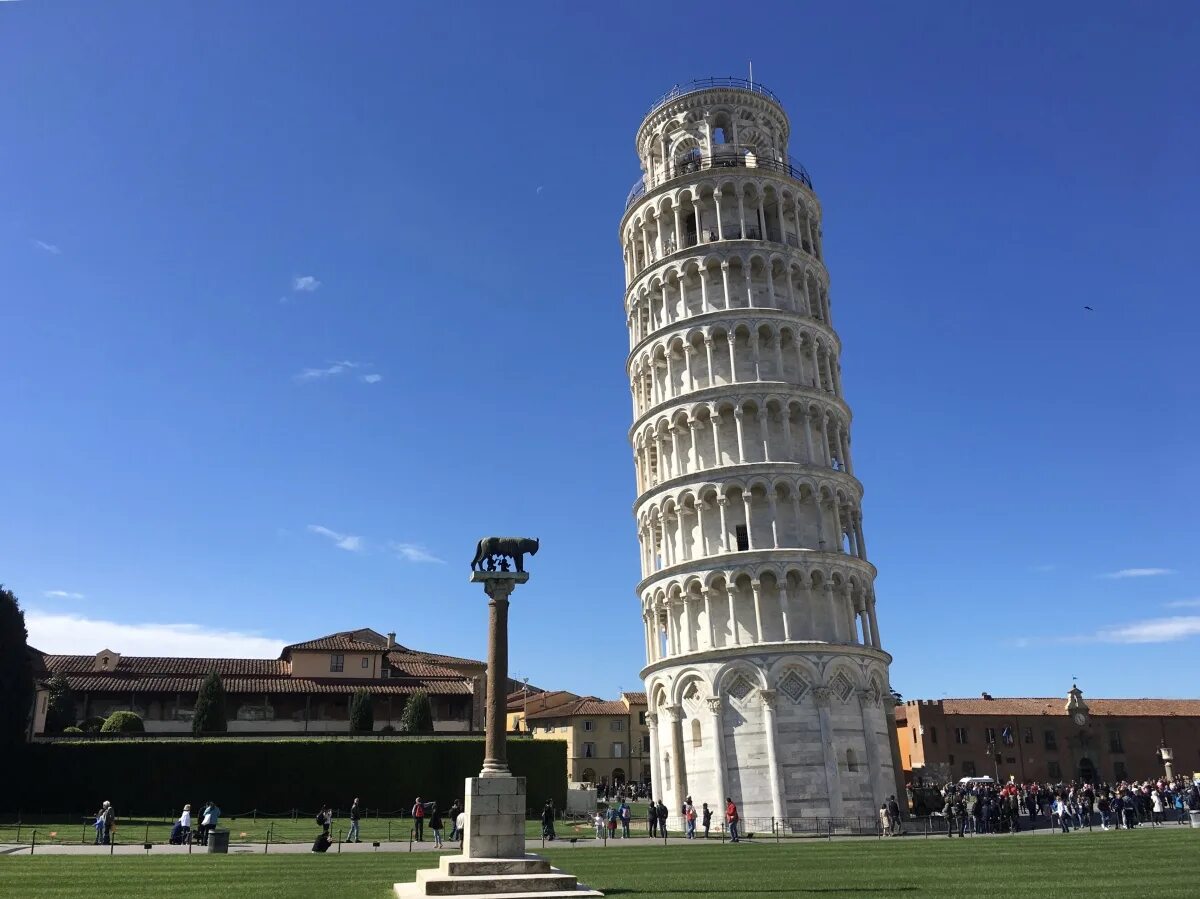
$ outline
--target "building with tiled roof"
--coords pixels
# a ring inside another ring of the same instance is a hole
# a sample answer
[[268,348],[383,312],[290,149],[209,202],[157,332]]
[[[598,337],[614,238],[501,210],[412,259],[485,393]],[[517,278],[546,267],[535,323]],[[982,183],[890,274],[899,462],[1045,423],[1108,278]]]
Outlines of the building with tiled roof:
[[189,733],[197,691],[210,670],[220,674],[227,696],[228,733],[233,734],[264,733],[282,734],[347,732],[350,700],[356,691],[365,688],[372,694],[376,728],[397,727],[408,696],[422,690],[430,696],[436,732],[482,731],[486,666],[485,662],[414,650],[395,643],[395,634],[381,634],[367,628],[330,634],[284,647],[278,659],[241,659],[126,656],[106,648],[93,655],[56,655],[32,651],[40,660],[39,690],[33,727],[37,734],[45,728],[46,680],[55,674],[64,675],[75,699],[77,721],[106,716],[119,709],[138,712],[150,733]]
[[967,776],[991,776],[1000,780],[1039,781],[1081,780],[1094,783],[1147,778],[1165,773],[1157,751],[1164,745],[1174,752],[1174,773],[1200,772],[1200,699],[1086,699],[1076,686],[1064,698],[1014,697],[947,698],[939,700],[911,700],[896,706],[895,713],[899,757],[909,781],[938,783]]
[[619,700],[609,701],[593,696],[582,696],[562,691],[527,696],[524,709],[514,709],[516,702],[510,695],[509,716],[523,721],[525,729],[536,739],[555,739],[567,742],[568,782],[590,785],[619,784],[633,781],[645,782],[650,780],[650,739],[646,721],[646,695],[642,693],[622,693]]

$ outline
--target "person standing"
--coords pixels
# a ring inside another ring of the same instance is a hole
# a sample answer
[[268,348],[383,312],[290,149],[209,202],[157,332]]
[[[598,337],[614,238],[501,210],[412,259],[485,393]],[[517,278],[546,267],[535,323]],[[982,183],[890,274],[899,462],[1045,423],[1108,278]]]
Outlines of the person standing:
[[460,847],[465,838],[466,819],[465,808],[459,812],[455,822],[455,827],[460,845]]
[[648,814],[649,836],[653,838],[657,836],[657,823],[658,819],[656,802],[651,798],[648,803]]
[[726,797],[725,821],[728,827],[732,843],[736,843],[740,841],[739,826],[740,819],[736,805],[730,797]]
[[693,840],[695,839],[697,812],[691,797],[688,797],[683,809],[683,815],[685,823],[685,828],[686,838]]
[[417,796],[411,811],[414,821],[415,839],[419,842],[423,841],[424,829],[426,810],[420,796]]
[[712,815],[712,810],[708,807],[707,803],[703,803],[701,820],[704,833],[704,838],[708,840],[710,831]]
[[447,816],[450,822],[451,828],[450,840],[454,841],[458,839],[458,815],[461,810],[459,805],[458,800],[454,800],[448,812]]
[[891,816],[886,801],[880,807],[878,814],[880,822],[881,834],[884,836],[892,836],[892,827]]
[[622,836],[626,839],[630,838],[631,810],[627,802],[623,798],[619,808],[622,827]]
[[551,800],[547,800],[543,809],[541,818],[542,828],[542,835],[544,839],[552,841],[555,839],[554,820],[554,809]]
[[657,816],[658,816],[660,836],[666,838],[668,834],[667,826],[668,816],[668,809],[660,798],[657,807]]
[[347,836],[346,842],[361,842],[359,835],[359,823],[360,815],[359,800],[357,797],[353,800],[349,815],[351,823]]
[[442,817],[437,808],[437,804],[435,802],[432,807],[432,811],[430,819],[430,825],[433,832],[435,848],[441,848],[443,845],[443,838],[442,833],[444,825]]
[[605,837],[605,818],[602,812],[598,810],[597,811],[594,818],[594,825],[597,840],[603,840]]
[[104,841],[106,808],[109,802],[105,801],[95,814],[94,824],[95,834],[94,845],[101,845]]
[[898,834],[902,831],[901,814],[899,805],[895,795],[890,795],[887,803],[889,814],[891,821],[892,835]]
[[327,836],[330,834],[332,815],[329,805],[323,804],[315,817],[316,824],[322,828],[322,832]]

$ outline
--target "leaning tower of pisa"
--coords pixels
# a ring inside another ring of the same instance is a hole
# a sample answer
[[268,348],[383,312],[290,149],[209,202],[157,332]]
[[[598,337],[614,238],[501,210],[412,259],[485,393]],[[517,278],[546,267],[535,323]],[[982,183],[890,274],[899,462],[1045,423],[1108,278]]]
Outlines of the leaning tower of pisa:
[[676,814],[687,795],[716,809],[730,795],[749,819],[874,815],[895,786],[890,730],[889,655],[881,648],[875,615],[874,568],[867,558],[861,516],[862,489],[850,456],[850,410],[842,395],[839,337],[833,327],[822,244],[821,209],[809,176],[788,154],[789,121],[775,94],[760,85],[738,79],[711,79],[674,88],[651,107],[636,134],[636,148],[643,174],[628,197],[619,232],[624,258],[637,499],[635,509],[643,576],[637,588],[644,620],[653,789]]

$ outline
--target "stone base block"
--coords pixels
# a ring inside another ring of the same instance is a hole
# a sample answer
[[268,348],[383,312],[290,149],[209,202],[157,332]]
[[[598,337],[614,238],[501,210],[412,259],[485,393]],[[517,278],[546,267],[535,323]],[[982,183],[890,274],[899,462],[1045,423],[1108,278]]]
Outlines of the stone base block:
[[543,899],[559,899],[604,896],[601,892],[579,885],[575,877],[551,866],[548,861],[538,856],[530,855],[519,858],[468,858],[464,856],[442,856],[439,869],[425,869],[418,871],[415,883],[394,884],[394,892],[398,899],[443,896],[459,899],[523,899],[534,896]]
[[522,777],[501,776],[466,778],[464,794],[465,798],[466,834],[463,843],[463,855],[469,858],[500,859],[505,858],[524,859],[525,853],[526,780]]

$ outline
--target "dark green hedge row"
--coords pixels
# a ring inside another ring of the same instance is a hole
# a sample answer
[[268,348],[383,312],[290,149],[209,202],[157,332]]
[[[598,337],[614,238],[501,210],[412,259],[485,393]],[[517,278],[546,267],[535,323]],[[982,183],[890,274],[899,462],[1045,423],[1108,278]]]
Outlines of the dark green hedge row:
[[[344,810],[356,796],[367,808],[393,812],[410,809],[417,795],[446,809],[452,800],[463,798],[464,778],[478,775],[484,757],[483,739],[424,739],[357,740],[154,741],[35,744],[24,746],[16,766],[5,773],[7,785],[0,793],[0,810],[7,819],[14,812],[39,813],[91,811],[104,800],[112,801],[119,814],[165,814],[190,801],[194,812],[210,798],[230,815],[257,809],[268,815],[294,809],[314,812],[323,802]],[[564,807],[567,779],[564,741],[509,740],[509,765],[515,775],[527,777],[528,807],[537,809],[549,798],[560,808]]]

